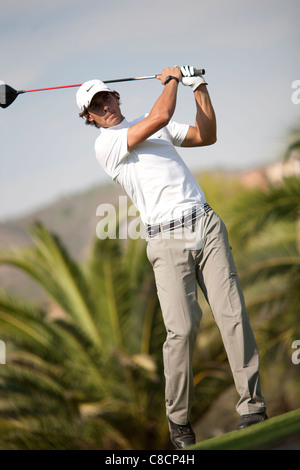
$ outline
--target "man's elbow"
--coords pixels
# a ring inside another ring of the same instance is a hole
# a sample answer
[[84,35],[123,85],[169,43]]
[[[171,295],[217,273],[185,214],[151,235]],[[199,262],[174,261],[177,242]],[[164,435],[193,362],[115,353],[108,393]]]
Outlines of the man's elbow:
[[212,145],[216,143],[217,141],[217,135],[214,135],[209,141],[208,145]]
[[203,140],[202,146],[207,146],[215,144],[217,141],[217,136],[216,134],[212,134],[208,136]]
[[162,128],[168,125],[172,117],[172,114],[167,111],[165,111],[157,116],[158,125]]

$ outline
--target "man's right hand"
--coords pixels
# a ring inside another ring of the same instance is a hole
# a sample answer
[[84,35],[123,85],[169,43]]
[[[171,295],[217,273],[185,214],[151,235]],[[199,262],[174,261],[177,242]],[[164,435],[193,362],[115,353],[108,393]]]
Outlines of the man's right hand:
[[167,67],[166,69],[162,70],[161,74],[157,75],[157,77],[156,78],[160,80],[163,85],[164,85],[165,81],[168,76],[172,76],[176,77],[179,81],[179,83],[182,79],[182,75],[180,67],[176,66],[174,67]]

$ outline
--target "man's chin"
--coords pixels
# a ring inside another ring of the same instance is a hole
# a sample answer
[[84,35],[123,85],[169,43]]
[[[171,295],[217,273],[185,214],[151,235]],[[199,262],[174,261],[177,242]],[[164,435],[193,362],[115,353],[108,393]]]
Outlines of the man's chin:
[[108,123],[107,127],[111,127],[115,126],[119,124],[123,121],[124,117],[122,116],[116,115],[112,115],[108,120],[107,125]]

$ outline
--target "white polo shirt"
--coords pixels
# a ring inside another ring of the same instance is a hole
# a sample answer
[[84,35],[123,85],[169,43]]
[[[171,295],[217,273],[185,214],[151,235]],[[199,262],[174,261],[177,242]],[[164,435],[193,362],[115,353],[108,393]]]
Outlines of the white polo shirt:
[[146,117],[145,115],[129,123],[126,118],[119,124],[111,128],[101,128],[100,134],[95,143],[95,150],[97,159],[102,167],[109,176],[120,184],[140,213],[141,220],[145,224],[154,224],[168,222],[190,212],[193,207],[204,204],[206,200],[203,192],[186,165],[173,146],[180,146],[186,136],[189,126],[185,124],[179,124],[171,121],[168,125],[153,135],[141,144],[129,151],[127,147],[127,136],[128,128]]

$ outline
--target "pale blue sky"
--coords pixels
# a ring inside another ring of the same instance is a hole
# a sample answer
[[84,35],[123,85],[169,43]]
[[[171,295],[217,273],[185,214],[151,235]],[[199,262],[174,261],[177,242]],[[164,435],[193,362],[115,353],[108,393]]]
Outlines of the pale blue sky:
[[[218,119],[218,142],[214,146],[200,149],[185,149],[179,152],[193,171],[213,168],[244,169],[267,163],[277,158],[286,133],[300,115],[300,106],[291,103],[292,82],[300,77],[300,0],[212,0],[208,2],[199,0],[152,0],[146,3],[139,0],[116,1],[76,0],[53,0],[46,2],[38,0],[0,0],[0,79],[17,89],[28,89],[80,83],[93,78],[108,79],[155,74],[168,65],[193,65],[205,68],[209,89]],[[98,131],[88,127],[79,118],[75,98],[76,89],[21,94],[9,108],[0,110],[1,143],[0,148],[0,220],[27,213],[62,196],[109,180],[95,159],[93,146]],[[150,110],[163,88],[158,80],[114,84],[121,96],[123,114],[130,120]],[[179,122],[193,123],[195,108],[191,89],[181,86],[179,90],[178,103],[174,118]]]

